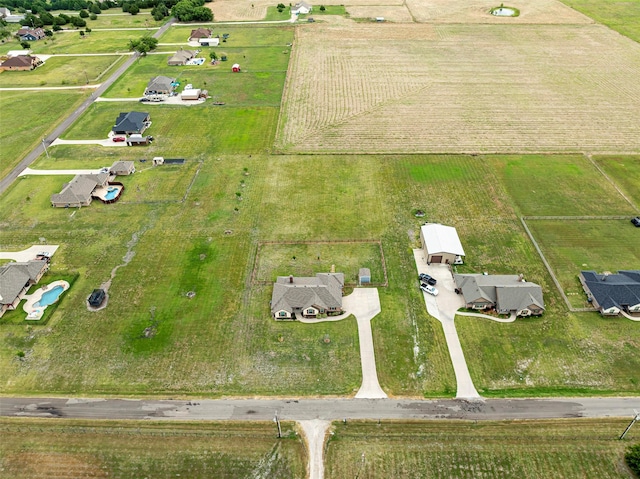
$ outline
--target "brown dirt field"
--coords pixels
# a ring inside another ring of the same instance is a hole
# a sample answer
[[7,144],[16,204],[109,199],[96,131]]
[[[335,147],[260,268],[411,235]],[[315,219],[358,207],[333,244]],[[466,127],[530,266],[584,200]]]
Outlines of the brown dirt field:
[[211,9],[214,15],[214,21],[256,21],[263,20],[266,15],[268,6],[275,6],[278,2],[263,0],[219,0],[217,1],[205,4],[205,6]]
[[596,25],[520,25],[516,27],[493,25],[355,24],[348,27],[321,25],[312,29],[297,29],[276,146],[284,150],[303,152],[484,152],[640,152],[640,45],[604,27]]
[[349,6],[345,8],[352,18],[368,18],[372,19],[376,17],[384,17],[386,21],[389,21],[399,23],[412,23],[413,19],[408,9],[403,5],[401,6]]
[[473,0],[469,2],[452,2],[445,0],[406,0],[406,5],[417,22],[457,23],[524,24],[528,23],[543,24],[577,24],[594,23],[592,19],[576,11],[556,0],[510,0],[504,4],[520,10],[520,17],[497,17],[489,14],[490,9],[499,6],[502,2],[498,0]]

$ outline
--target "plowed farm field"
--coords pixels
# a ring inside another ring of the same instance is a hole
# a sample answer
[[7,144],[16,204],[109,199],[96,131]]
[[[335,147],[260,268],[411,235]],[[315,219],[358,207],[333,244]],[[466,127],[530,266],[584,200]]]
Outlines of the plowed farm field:
[[537,25],[354,24],[349,26],[323,25],[297,29],[283,102],[276,144],[280,150],[294,152],[440,153],[555,152],[640,153],[640,45],[602,26],[591,24]]

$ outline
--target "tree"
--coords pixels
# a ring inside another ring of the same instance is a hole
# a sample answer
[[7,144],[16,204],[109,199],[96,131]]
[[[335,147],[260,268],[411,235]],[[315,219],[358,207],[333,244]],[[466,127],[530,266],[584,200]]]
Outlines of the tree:
[[139,13],[140,9],[136,4],[133,4],[129,6],[129,13],[132,15],[136,15]]
[[101,8],[96,4],[92,4],[89,9],[90,12],[97,15],[101,13]]
[[87,27],[85,29],[86,33],[90,33],[92,30],[91,28]]
[[97,20],[98,16],[94,13],[91,13],[89,17],[90,19],[90,20],[94,21]]
[[172,15],[182,22],[198,21],[203,22],[213,21],[213,15],[210,9],[203,7],[204,1],[202,0],[181,0],[174,5],[171,11]]
[[62,29],[62,27],[60,25],[56,24],[53,25],[53,30],[54,32],[61,31]]
[[81,37],[84,37],[85,36],[85,32],[84,31],[80,31],[79,33]]
[[45,25],[53,25],[54,23],[54,19],[53,15],[48,12],[42,12],[40,15],[40,19],[43,23]]
[[150,36],[145,36],[139,39],[133,39],[129,41],[129,50],[138,52],[144,57],[150,51],[154,50],[157,46],[158,40]]
[[22,41],[20,44],[23,49],[30,49],[30,43],[26,41]]
[[53,35],[53,31],[49,29],[45,29],[44,32],[45,36],[50,37],[54,36]]
[[71,17],[71,22],[74,27],[81,28],[86,26],[86,21],[83,19],[79,17]]
[[89,12],[86,10],[83,9],[79,11],[79,14],[80,18],[88,18],[89,16]]
[[162,3],[158,3],[152,10],[151,13],[155,21],[160,21],[169,15],[169,10],[166,4]]
[[625,456],[625,460],[630,469],[637,475],[640,476],[640,443],[629,447]]
[[321,5],[319,9],[321,12],[324,12],[326,9],[324,5]]
[[215,51],[212,50],[209,55],[212,62],[216,61],[218,58],[218,56]]

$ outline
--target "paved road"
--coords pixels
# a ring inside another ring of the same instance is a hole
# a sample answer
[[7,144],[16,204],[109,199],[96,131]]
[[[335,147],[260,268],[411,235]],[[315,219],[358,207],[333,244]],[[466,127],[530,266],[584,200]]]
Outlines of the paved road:
[[65,398],[24,398],[2,397],[0,401],[0,416],[99,419],[208,420],[272,420],[276,413],[281,420],[340,420],[344,418],[353,419],[458,419],[483,420],[565,418],[580,417],[633,417],[634,409],[640,409],[640,397],[630,398],[497,399],[473,400],[352,399],[293,399],[289,400],[269,399],[184,400],[73,399]]
[[[105,81],[95,91],[91,96],[87,99],[68,117],[57,126],[50,135],[43,140],[48,146],[65,131],[77,120],[84,111],[118,79],[138,58],[139,54],[136,53],[128,59]],[[41,142],[36,148],[26,155],[22,161],[4,178],[0,182],[0,194],[4,193],[22,171],[37,159],[44,151],[43,145]],[[172,17],[168,22],[159,29],[153,36],[156,38],[160,37],[171,25],[176,20]]]

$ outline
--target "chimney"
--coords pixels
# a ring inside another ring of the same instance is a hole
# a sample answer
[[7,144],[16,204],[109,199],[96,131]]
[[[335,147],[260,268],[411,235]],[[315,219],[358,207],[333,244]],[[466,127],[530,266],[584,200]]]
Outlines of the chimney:
[[291,274],[289,277],[289,283],[292,284],[293,284],[293,277]]

